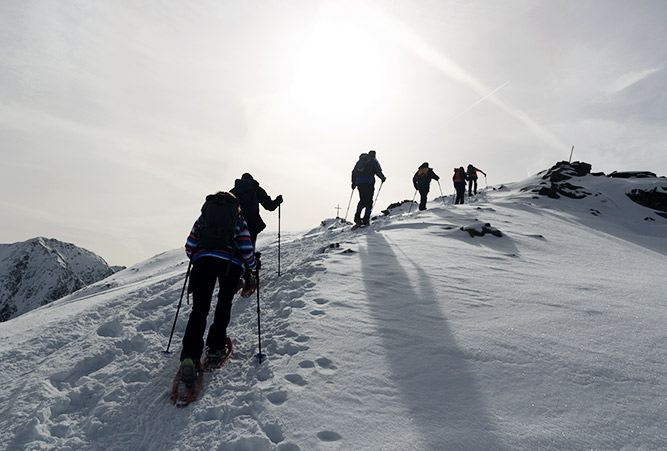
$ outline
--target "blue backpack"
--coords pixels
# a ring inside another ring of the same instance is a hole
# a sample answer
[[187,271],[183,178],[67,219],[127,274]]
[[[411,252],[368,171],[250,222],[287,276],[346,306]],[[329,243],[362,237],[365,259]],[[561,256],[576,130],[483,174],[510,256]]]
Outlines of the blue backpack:
[[369,176],[373,175],[374,171],[372,162],[372,158],[367,154],[362,154],[359,159],[355,167],[355,176]]

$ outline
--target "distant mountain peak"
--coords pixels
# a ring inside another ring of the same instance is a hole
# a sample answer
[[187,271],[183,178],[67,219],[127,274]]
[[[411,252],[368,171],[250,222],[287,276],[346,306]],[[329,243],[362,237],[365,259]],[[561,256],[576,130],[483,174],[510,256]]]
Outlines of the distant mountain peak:
[[35,237],[23,242],[8,244],[0,244],[0,321],[6,321],[36,308],[49,303],[109,276],[115,272],[103,259],[94,253],[70,243],[66,243],[53,238]]

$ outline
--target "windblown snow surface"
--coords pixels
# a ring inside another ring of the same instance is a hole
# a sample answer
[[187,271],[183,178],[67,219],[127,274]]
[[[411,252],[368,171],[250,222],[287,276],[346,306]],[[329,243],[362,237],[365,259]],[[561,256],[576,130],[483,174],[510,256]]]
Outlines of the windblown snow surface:
[[[179,363],[180,342],[191,307],[183,300],[170,353],[165,353],[188,263],[181,248],[161,254],[58,301],[0,325],[0,449],[178,450],[193,449],[244,450],[667,450],[667,295],[667,220],[626,198],[631,187],[664,187],[665,179],[613,179],[589,176],[574,180],[595,194],[582,199],[550,199],[519,190],[532,180],[478,194],[469,204],[453,207],[451,195],[430,200],[428,211],[407,213],[409,203],[398,208],[358,232],[332,218],[309,232],[281,236],[281,276],[277,275],[278,251],[277,237],[265,233],[259,243],[264,265],[261,276],[262,345],[268,359],[259,365],[256,298],[235,300],[229,332],[236,347],[232,358],[221,370],[207,375],[200,399],[184,409],[171,406],[168,390]],[[471,237],[461,226],[480,230],[485,222],[503,234]]]

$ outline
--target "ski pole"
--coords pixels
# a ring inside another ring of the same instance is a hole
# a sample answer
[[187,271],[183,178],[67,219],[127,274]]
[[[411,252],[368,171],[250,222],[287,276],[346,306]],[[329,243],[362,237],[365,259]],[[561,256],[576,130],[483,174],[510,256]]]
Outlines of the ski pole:
[[411,211],[411,209],[415,201],[416,195],[418,190],[416,189],[411,203],[409,208],[408,215]]
[[441,197],[443,201],[443,205],[446,209],[446,205],[443,192],[441,186],[439,182],[439,180],[437,180],[438,185],[441,193]]
[[353,194],[354,194],[354,188],[353,188],[351,193],[347,208],[345,216],[343,222],[347,222],[347,218],[349,211]]
[[485,182],[486,188],[488,191],[488,186],[487,177],[488,176],[484,175],[485,177]]
[[281,265],[281,245],[280,247],[281,241],[281,207],[279,204],[278,209],[278,276],[280,276],[281,270],[280,272]]
[[266,355],[262,353],[261,342],[261,333],[260,310],[260,289],[259,270],[256,273],[256,281],[257,303],[257,313],[258,335],[258,339],[259,351],[256,356],[260,365],[266,356]]
[[374,207],[376,203],[380,193],[381,189],[383,185],[384,181],[382,181],[379,188],[378,187],[378,191],[373,202],[372,207]]
[[169,350],[172,339],[175,329],[178,316],[182,302],[183,297],[186,289],[187,283],[190,273],[192,264],[192,260],[190,260],[186,274],[186,276],[182,291],[174,320],[170,335],[169,341],[166,349],[163,353],[169,354]]

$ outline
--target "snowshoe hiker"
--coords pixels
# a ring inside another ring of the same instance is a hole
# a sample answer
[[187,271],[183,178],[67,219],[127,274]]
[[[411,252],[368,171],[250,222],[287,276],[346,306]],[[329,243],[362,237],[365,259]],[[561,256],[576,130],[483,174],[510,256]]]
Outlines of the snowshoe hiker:
[[229,191],[239,199],[241,209],[247,224],[253,246],[256,244],[256,240],[259,233],[267,227],[261,218],[259,208],[260,203],[267,211],[274,211],[283,201],[282,195],[279,195],[273,200],[252,176],[248,173],[244,173],[240,179],[236,179],[234,187]]
[[419,191],[421,197],[420,199],[419,210],[426,210],[427,195],[430,189],[430,184],[431,180],[439,180],[439,178],[429,166],[427,162],[424,162],[419,168],[413,177],[413,184],[416,190]]
[[464,204],[464,198],[466,187],[466,183],[467,177],[464,168],[460,167],[454,169],[453,182],[456,193],[455,205]]
[[[355,214],[354,221],[356,226],[369,225],[373,203],[375,176],[379,177],[383,183],[387,180],[382,172],[381,167],[376,158],[376,152],[372,150],[367,153],[362,153],[359,158],[352,171],[351,177],[352,183],[352,189],[358,188],[360,199]],[[360,213],[365,209],[363,219]]]
[[206,338],[207,355],[210,359],[225,354],[227,335],[227,329],[230,319],[232,300],[239,288],[239,281],[242,276],[246,279],[244,291],[255,283],[256,263],[253,246],[245,219],[241,213],[238,200],[234,195],[224,192],[219,192],[206,197],[206,201],[201,210],[201,214],[194,224],[185,244],[186,254],[193,264],[190,276],[190,288],[192,292],[192,309],[185,331],[181,356],[181,381],[188,387],[192,386],[202,368],[200,362],[204,346],[204,334],[216,281],[219,285],[218,299],[213,320]]
[[468,180],[468,195],[471,196],[474,194],[477,195],[477,188],[478,184],[477,183],[478,177],[477,173],[480,172],[486,177],[486,174],[482,170],[475,167],[471,164],[468,164],[466,175]]

